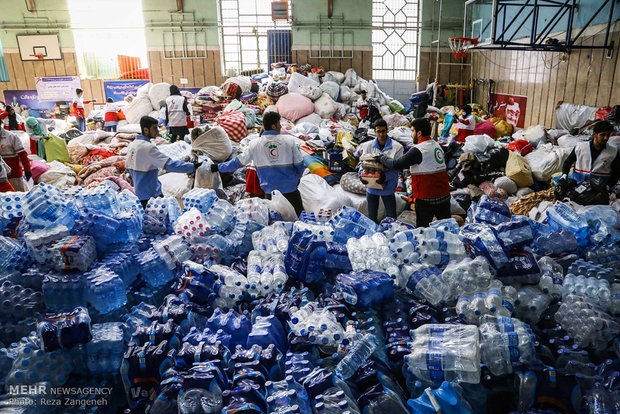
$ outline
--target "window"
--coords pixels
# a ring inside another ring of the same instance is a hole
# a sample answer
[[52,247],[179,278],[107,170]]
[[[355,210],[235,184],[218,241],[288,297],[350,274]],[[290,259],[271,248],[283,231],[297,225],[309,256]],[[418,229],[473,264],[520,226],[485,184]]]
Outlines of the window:
[[1,40],[0,42],[0,81],[5,82],[9,82],[9,79],[8,72],[4,55]]
[[219,0],[220,41],[222,56],[222,68],[224,76],[234,76],[243,72],[248,73],[256,71],[261,72],[268,69],[268,52],[267,31],[271,29],[285,29],[290,28],[290,22],[286,20],[272,21],[271,0]]
[[141,0],[68,0],[68,4],[72,23],[76,54],[81,78],[86,79],[148,79],[148,63]]
[[373,0],[373,30],[372,34],[373,54],[373,78],[384,80],[415,80],[417,75],[417,68],[420,9],[419,0]]

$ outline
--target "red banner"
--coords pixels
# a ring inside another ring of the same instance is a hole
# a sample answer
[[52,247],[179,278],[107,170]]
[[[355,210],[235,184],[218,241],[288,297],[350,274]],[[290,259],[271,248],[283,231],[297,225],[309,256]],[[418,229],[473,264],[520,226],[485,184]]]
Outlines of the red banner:
[[497,93],[491,93],[491,107],[489,111],[493,116],[504,119],[509,123],[515,127],[524,128],[527,102],[527,97],[519,95],[512,95]]

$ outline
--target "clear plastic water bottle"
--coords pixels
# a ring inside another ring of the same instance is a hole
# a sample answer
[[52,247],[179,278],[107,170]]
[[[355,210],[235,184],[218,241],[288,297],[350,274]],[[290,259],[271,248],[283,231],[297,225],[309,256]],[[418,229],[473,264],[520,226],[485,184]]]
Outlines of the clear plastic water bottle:
[[217,392],[213,392],[202,389],[193,388],[186,391],[179,395],[178,405],[179,409],[179,414],[211,414],[220,413],[222,408],[223,403],[221,391]]

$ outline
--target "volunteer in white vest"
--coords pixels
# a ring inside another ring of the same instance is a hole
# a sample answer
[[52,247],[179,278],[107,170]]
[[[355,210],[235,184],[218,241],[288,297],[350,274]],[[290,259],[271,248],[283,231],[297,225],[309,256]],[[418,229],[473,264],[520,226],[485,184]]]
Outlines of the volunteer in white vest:
[[[368,205],[368,217],[372,220],[376,222],[378,221],[379,198],[383,199],[386,217],[396,218],[396,201],[395,192],[398,182],[399,171],[395,170],[391,170],[386,172],[382,183],[384,188],[380,189],[366,188],[366,197]],[[401,144],[391,139],[388,135],[388,127],[385,120],[381,119],[374,123],[374,128],[376,136],[375,140],[362,143],[358,148],[355,155],[358,157],[365,155],[380,154],[392,158],[397,158],[401,156],[404,151]],[[362,183],[367,184],[363,179]]]
[[444,152],[437,142],[430,137],[431,131],[430,121],[423,118],[417,118],[411,123],[412,135],[415,145],[403,155],[396,159],[389,158],[385,156],[380,157],[381,164],[390,169],[400,170],[410,168],[412,184],[412,195],[415,203],[416,227],[427,227],[435,216],[438,220],[451,217],[450,208],[450,186],[445,163]]
[[83,90],[77,87],[76,91],[76,95],[73,99],[73,103],[72,104],[77,122],[78,122],[78,128],[81,132],[85,131],[86,124],[85,120],[86,120],[85,114],[84,105],[89,103],[96,102],[96,98],[89,101],[83,101]]
[[170,85],[170,95],[166,100],[166,124],[172,136],[171,142],[174,142],[178,139],[184,140],[185,135],[189,134],[189,130],[187,124],[187,117],[190,113],[188,108],[186,99],[181,94],[179,88],[175,85]]
[[582,142],[576,145],[571,153],[564,163],[562,170],[565,178],[568,174],[574,163],[574,170],[571,177],[579,183],[590,178],[600,178],[600,184],[604,184],[609,188],[613,188],[620,176],[620,159],[617,148],[608,144],[609,137],[613,131],[613,126],[607,121],[601,121],[593,126],[593,139],[588,142]]

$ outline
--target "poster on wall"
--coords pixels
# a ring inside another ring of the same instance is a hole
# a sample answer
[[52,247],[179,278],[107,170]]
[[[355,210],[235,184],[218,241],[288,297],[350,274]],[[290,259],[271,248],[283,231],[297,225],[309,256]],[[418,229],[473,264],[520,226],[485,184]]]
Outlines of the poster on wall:
[[123,100],[129,95],[136,95],[138,89],[142,86],[149,82],[146,80],[122,80],[120,81],[104,81],[104,87],[106,100],[111,97],[115,103]]
[[52,110],[56,104],[56,102],[43,102],[39,101],[37,91],[35,90],[6,90],[3,92],[4,96],[4,101],[6,105],[17,106],[25,105],[29,109],[32,116],[39,117],[46,117],[46,115],[52,112]]
[[80,79],[78,76],[68,76],[64,77],[35,77],[35,83],[39,101],[44,102],[71,101],[75,96],[75,91],[77,88],[81,88]]
[[527,102],[527,96],[513,95],[497,93],[491,93],[491,107],[489,111],[491,113],[496,117],[505,119],[510,124],[514,126],[512,127],[524,128]]

